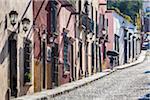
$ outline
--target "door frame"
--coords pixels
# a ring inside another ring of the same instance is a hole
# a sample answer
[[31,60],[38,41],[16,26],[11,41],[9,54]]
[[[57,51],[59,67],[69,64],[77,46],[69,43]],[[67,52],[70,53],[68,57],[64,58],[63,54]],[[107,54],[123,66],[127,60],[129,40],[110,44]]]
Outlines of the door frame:
[[[17,97],[18,95],[18,91],[17,86],[18,88],[18,77],[17,62],[17,33],[15,32],[9,32],[11,33],[8,38],[8,46],[9,60],[9,81],[10,95],[11,96]],[[15,69],[16,73],[15,73],[16,75],[14,76],[16,76],[15,80],[11,79],[14,77],[12,77],[13,75],[11,74],[15,72],[13,72],[12,72],[12,68],[11,63],[12,65],[11,61],[12,57],[11,59],[11,52],[14,52],[11,50],[15,50],[16,55],[15,53],[14,57],[16,58],[15,61],[15,65],[16,65]],[[11,81],[15,81],[16,82],[16,86],[13,87],[12,84],[13,83],[15,83]],[[14,43],[15,47],[13,46],[14,49],[12,49],[11,45],[13,45],[12,42],[16,43],[15,44]],[[12,94],[12,90],[16,93]],[[14,88],[16,89],[16,90],[11,89]]]

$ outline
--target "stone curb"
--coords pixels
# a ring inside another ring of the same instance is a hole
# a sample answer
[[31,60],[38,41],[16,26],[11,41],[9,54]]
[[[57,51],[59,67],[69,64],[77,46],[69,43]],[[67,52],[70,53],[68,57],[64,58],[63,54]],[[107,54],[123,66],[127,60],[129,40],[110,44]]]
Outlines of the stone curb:
[[90,83],[106,76],[111,74],[112,73],[116,71],[117,70],[109,70],[109,71],[98,73],[95,74],[89,77],[79,80],[69,83],[62,85],[54,89],[42,91],[37,93],[31,94],[33,95],[28,95],[20,97],[19,97],[12,100],[46,100],[52,98],[50,97],[54,97],[56,96],[70,91],[86,85]]
[[131,67],[137,65],[141,63],[145,60],[147,51],[142,51],[140,55],[136,61],[131,63],[119,66],[117,66],[113,69],[120,70]]
[[97,73],[93,75],[86,78],[80,80],[74,81],[73,82],[62,85],[54,89],[48,90],[43,91],[39,92],[29,95],[27,95],[13,99],[14,100],[47,100],[58,95],[71,91],[78,88],[86,85],[92,82],[102,78],[108,75],[109,75],[114,72],[118,70],[120,70],[131,67],[138,64],[142,63],[144,61],[146,53],[147,53],[146,51],[142,51],[137,61],[133,62],[134,63],[127,64],[120,66],[114,68],[114,70],[104,70],[103,72]]

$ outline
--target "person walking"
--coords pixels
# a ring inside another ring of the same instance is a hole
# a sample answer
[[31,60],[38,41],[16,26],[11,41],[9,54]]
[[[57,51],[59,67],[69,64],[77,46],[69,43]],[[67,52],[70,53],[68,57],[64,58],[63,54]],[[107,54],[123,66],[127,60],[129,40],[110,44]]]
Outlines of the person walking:
[[113,62],[114,64],[114,59],[112,55],[109,59],[110,59],[110,69],[113,70],[113,64],[114,66]]

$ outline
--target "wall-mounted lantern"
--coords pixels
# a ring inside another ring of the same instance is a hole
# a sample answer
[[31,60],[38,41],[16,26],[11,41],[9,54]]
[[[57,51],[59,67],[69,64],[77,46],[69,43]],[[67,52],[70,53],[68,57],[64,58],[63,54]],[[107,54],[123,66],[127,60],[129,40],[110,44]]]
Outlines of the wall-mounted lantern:
[[122,25],[122,27],[125,28],[125,22],[123,20]]
[[49,39],[49,43],[53,45],[51,46],[54,46],[55,39],[57,38],[58,34],[57,32],[53,32]]
[[97,40],[95,41],[96,45],[99,45],[99,39],[95,39]]
[[53,43],[55,38],[54,37],[50,37],[49,40],[50,43],[52,44]]
[[42,36],[43,41],[45,41],[47,37],[47,32],[48,31],[44,30]]
[[84,5],[85,9],[85,13],[88,14],[89,12],[89,5],[88,1],[85,1]]
[[16,11],[12,10],[11,12],[10,10],[9,16],[11,25],[13,26],[17,23],[18,13]]
[[28,27],[30,23],[30,20],[27,18],[23,18],[22,21],[23,29],[25,32],[28,31]]
[[93,34],[91,31],[88,35],[90,39],[92,39],[94,34]]
[[106,30],[102,30],[103,35],[105,35],[107,33]]
[[104,43],[104,37],[100,37],[100,43]]

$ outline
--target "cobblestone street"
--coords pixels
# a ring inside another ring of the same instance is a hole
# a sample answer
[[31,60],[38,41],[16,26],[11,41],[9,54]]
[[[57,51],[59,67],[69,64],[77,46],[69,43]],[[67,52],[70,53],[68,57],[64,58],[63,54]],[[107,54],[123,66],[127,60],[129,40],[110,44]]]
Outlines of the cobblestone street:
[[150,93],[150,72],[149,74],[150,68],[150,53],[148,53],[146,58],[144,62],[140,64],[126,69],[120,70],[117,71],[103,78],[91,83],[87,85],[77,89],[65,94],[54,97],[52,100],[137,100],[138,98],[147,94]]

